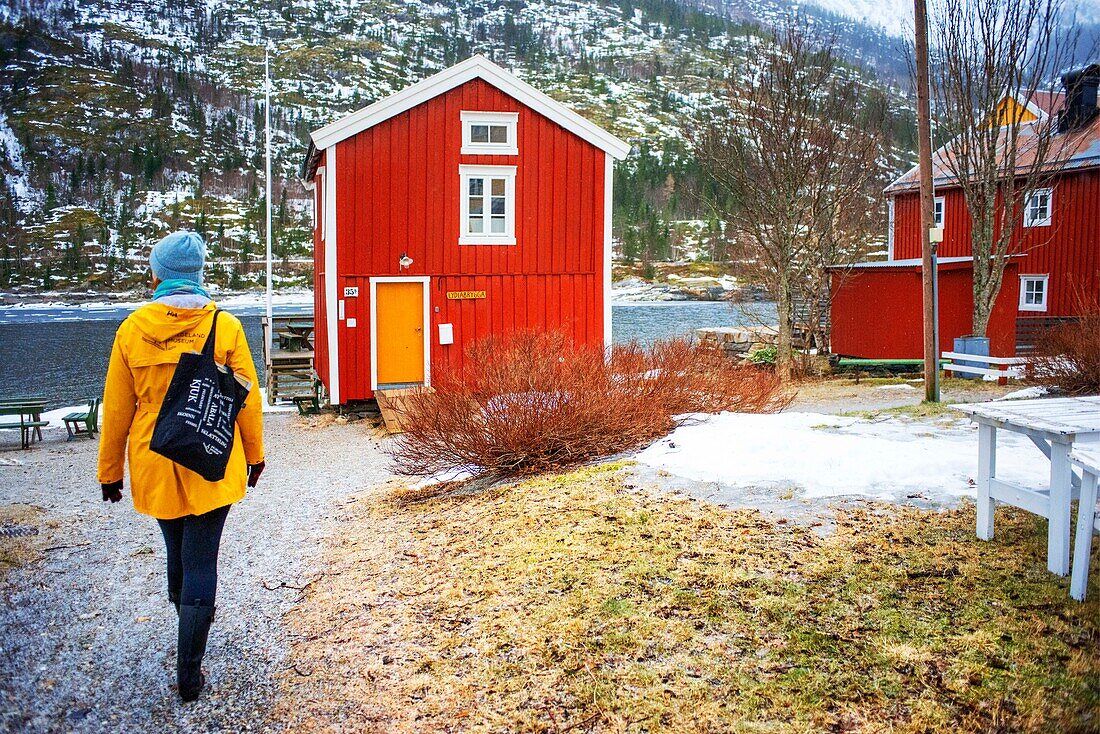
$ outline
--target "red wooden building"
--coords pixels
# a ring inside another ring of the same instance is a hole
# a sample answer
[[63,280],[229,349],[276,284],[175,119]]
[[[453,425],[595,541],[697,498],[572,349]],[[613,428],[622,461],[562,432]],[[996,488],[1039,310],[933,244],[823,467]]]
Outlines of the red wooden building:
[[[1004,99],[997,110],[1000,119],[1018,120],[1022,124],[1059,124],[1061,131],[1055,144],[1057,174],[1048,187],[1024,193],[1024,215],[1013,239],[1012,254],[987,330],[991,355],[1008,356],[1028,350],[1046,327],[1079,316],[1083,301],[1100,299],[1100,113],[1097,109],[1097,82],[1100,78],[1100,66],[1094,65],[1080,72],[1081,80],[1068,102],[1065,94],[1040,93],[1029,101]],[[831,350],[838,355],[869,358],[919,358],[923,354],[919,174],[915,167],[885,189],[889,204],[887,261],[862,264],[849,273],[834,275]],[[954,338],[971,334],[972,293],[971,224],[962,192],[942,162],[950,147],[945,146],[934,153],[935,226],[944,228],[940,250],[940,350],[951,350]]]
[[315,192],[315,366],[333,404],[369,398],[376,389],[430,384],[433,370],[460,364],[470,341],[524,329],[562,329],[583,346],[611,344],[610,292],[612,161],[626,157],[628,145],[479,55],[313,132],[305,170]]

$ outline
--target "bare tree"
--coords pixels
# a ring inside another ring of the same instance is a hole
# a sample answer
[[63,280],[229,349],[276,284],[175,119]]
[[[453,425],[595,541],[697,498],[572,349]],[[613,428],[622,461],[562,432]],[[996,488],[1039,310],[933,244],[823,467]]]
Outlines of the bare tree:
[[857,260],[878,220],[873,191],[881,177],[881,124],[874,109],[864,106],[859,83],[840,67],[832,41],[814,37],[792,17],[761,44],[754,63],[747,68],[731,66],[714,105],[685,126],[684,132],[705,172],[712,177],[717,191],[713,204],[720,218],[730,223],[734,237],[750,260],[756,262],[758,278],[778,304],[778,370],[784,380],[790,377],[795,300],[804,297],[820,304],[828,292],[829,266]]
[[1072,54],[1073,36],[1059,32],[1063,17],[1062,0],[933,0],[931,70],[934,116],[948,141],[933,163],[961,188],[972,224],[971,241],[973,260],[973,335],[985,336],[991,312],[1001,287],[1006,264],[1018,246],[1018,231],[1024,212],[1025,196],[1045,186],[1056,172],[1049,163],[1058,159],[1061,140],[1054,114],[1039,120],[1018,105],[1034,104]]

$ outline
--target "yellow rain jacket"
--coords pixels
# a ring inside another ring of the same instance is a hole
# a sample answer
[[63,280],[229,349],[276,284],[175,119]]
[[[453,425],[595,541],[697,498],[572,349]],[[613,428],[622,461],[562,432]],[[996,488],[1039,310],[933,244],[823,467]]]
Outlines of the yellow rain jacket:
[[234,441],[225,477],[217,482],[207,482],[201,476],[152,451],[149,446],[160,406],[181,355],[187,351],[201,351],[212,323],[215,304],[211,303],[202,308],[177,308],[153,301],[131,314],[117,330],[106,379],[103,401],[98,476],[100,483],[109,483],[123,479],[127,440],[129,444],[130,488],[136,510],[158,519],[171,519],[189,515],[200,515],[244,498],[248,466],[264,459],[261,398],[254,365],[240,320],[223,311],[219,317],[215,340],[215,360],[248,379],[252,387],[237,420]]

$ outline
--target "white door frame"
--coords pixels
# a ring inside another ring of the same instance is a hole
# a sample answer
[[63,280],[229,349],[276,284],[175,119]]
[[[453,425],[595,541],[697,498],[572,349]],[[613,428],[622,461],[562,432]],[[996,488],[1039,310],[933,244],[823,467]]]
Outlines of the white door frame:
[[423,285],[423,328],[424,350],[424,386],[430,386],[430,305],[429,276],[379,276],[369,278],[370,288],[371,363],[370,368],[371,391],[378,389],[377,361],[378,350],[377,345],[377,320],[376,305],[377,283],[386,283],[417,282]]

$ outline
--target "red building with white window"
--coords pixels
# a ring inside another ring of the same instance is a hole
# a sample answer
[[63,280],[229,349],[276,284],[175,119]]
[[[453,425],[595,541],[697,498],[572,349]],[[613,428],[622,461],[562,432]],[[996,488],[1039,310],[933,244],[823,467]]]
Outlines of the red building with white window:
[[[1097,84],[1100,79],[1100,66],[1094,65],[1083,70],[1069,100],[1065,94],[1042,93],[1027,101],[1005,98],[997,113],[1025,124],[1059,121],[1061,130],[1052,164],[1059,170],[1048,187],[1025,193],[1024,217],[1013,238],[1012,255],[988,328],[991,355],[1009,356],[1029,349],[1045,328],[1080,315],[1083,304],[1100,300],[1100,112],[1097,108]],[[885,262],[860,264],[848,274],[834,276],[831,342],[832,351],[838,355],[878,359],[921,357],[923,352],[919,172],[915,167],[885,189],[889,207],[888,256]],[[972,333],[971,223],[962,192],[942,163],[947,146],[933,154],[936,226],[944,228],[940,250],[940,350],[951,350],[954,338]]]
[[466,345],[477,339],[527,329],[559,329],[581,345],[610,345],[611,217],[612,161],[626,157],[628,145],[481,56],[476,56],[312,133],[305,174],[315,193],[315,367],[334,404],[369,398],[379,389],[430,384],[433,370],[463,363]]

